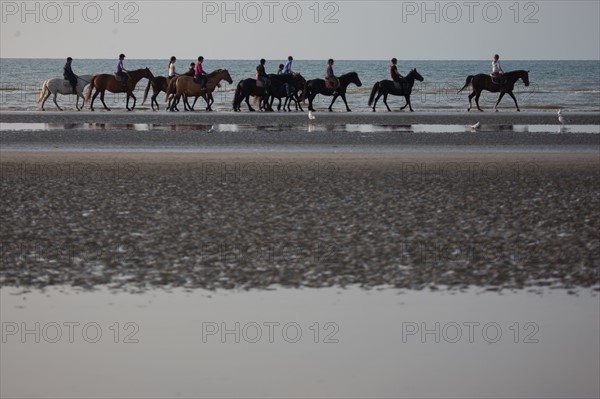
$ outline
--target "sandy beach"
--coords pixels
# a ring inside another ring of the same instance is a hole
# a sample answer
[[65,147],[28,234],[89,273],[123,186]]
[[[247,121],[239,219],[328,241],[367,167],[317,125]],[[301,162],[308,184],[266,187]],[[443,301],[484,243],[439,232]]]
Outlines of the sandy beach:
[[[598,303],[600,256],[600,121],[597,113],[573,114],[570,126],[558,126],[555,113],[318,114],[311,128],[305,114],[157,113],[144,112],[20,113],[0,113],[0,244],[0,304],[6,343],[2,343],[2,395],[18,397],[448,397],[595,397],[598,392]],[[435,332],[406,336],[407,327]],[[39,342],[22,333],[39,327]],[[271,342],[265,325],[279,328]],[[291,324],[301,335],[281,334]],[[72,344],[67,338],[73,323],[77,324]],[[222,332],[206,337],[207,326]],[[468,125],[479,121],[482,126],[473,132]],[[32,376],[44,383],[28,384]],[[127,365],[127,374],[114,364]],[[470,326],[478,326],[472,340]]]
[[440,286],[463,288],[473,285],[495,290],[548,286],[575,289],[588,287],[598,290],[600,216],[599,212],[598,153],[443,153],[389,154],[355,153],[327,154],[226,153],[212,154],[140,153],[54,153],[2,152],[2,285],[38,287],[68,285],[90,288],[100,285],[121,289],[143,290],[154,287],[219,288],[266,288],[275,284],[287,287],[312,287],[358,285],[417,289]]

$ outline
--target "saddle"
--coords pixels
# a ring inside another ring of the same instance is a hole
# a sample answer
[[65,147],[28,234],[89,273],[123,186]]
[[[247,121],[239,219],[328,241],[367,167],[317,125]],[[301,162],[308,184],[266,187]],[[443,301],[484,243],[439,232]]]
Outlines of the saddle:
[[394,81],[394,88],[398,90],[402,89],[403,83],[398,81]]
[[256,80],[256,87],[259,88],[264,88],[269,87],[271,83],[270,80],[267,80],[266,84],[265,81],[258,79],[260,80]]
[[500,85],[502,85],[506,83],[506,77],[500,76],[491,76],[491,80],[493,84]]
[[122,76],[118,75],[115,71],[113,74],[113,75],[118,82],[121,82],[122,80]]
[[325,80],[325,85],[327,89],[331,89],[335,90],[339,88],[340,86],[340,84],[339,79],[335,78],[328,78],[326,79]]

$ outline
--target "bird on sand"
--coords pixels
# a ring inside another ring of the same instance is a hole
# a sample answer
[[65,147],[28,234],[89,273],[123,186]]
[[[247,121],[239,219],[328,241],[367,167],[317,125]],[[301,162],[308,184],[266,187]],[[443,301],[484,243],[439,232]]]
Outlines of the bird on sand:
[[311,120],[311,121],[316,119],[316,116],[311,112],[313,111],[309,111],[308,115],[308,119]]
[[569,123],[569,119],[568,119],[562,115],[561,110],[560,108],[557,113],[559,123],[562,125],[565,125],[568,121]]
[[476,122],[475,124],[470,126],[472,128],[470,129],[476,130],[474,129],[479,129],[480,125],[481,126],[480,122]]

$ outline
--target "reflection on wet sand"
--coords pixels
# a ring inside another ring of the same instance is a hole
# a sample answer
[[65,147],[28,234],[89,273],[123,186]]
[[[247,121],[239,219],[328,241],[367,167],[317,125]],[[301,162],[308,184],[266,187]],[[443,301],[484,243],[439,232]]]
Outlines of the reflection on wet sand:
[[[216,132],[257,132],[261,131],[272,132],[305,131],[309,133],[318,132],[380,133],[388,132],[417,133],[457,133],[473,131],[469,125],[441,124],[396,124],[392,125],[384,124],[380,125],[370,124],[335,124],[329,123],[321,124],[311,121],[305,124],[217,124],[213,125],[203,124],[155,124],[133,123],[122,124],[116,123],[1,123],[0,131],[40,131],[63,130],[92,130],[115,131],[122,130],[145,131],[189,131],[208,132],[214,126]],[[516,132],[555,133],[585,133],[600,134],[600,125],[571,125],[567,126],[549,125],[537,125],[483,124],[476,132]]]

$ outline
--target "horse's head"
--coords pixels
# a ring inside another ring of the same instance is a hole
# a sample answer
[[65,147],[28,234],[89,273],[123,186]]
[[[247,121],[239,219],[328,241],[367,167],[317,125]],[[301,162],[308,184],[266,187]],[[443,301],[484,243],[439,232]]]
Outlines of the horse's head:
[[142,76],[152,81],[153,79],[154,81],[154,76],[148,67],[147,67],[143,70],[143,74]]
[[230,74],[227,69],[224,69],[223,72],[224,72],[223,77],[224,75],[223,79],[228,82],[226,83],[233,84],[233,81],[230,75]]
[[355,84],[357,87],[361,87],[362,85],[362,83],[359,78],[357,73],[356,72],[352,72],[348,75],[350,75],[350,82]]
[[419,81],[421,82],[425,79],[417,72],[416,67],[415,69],[411,69],[411,70],[406,77],[407,78],[414,78],[414,79]]

